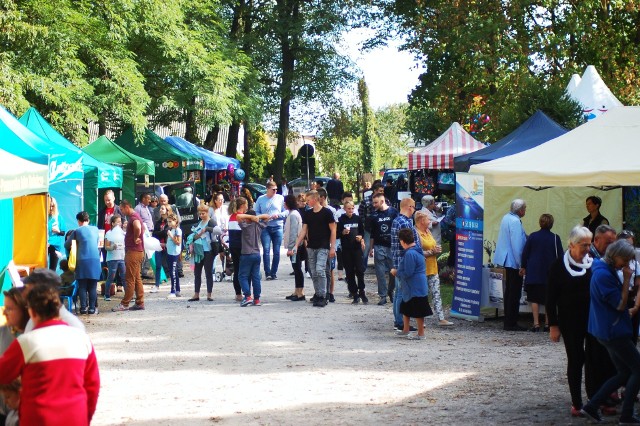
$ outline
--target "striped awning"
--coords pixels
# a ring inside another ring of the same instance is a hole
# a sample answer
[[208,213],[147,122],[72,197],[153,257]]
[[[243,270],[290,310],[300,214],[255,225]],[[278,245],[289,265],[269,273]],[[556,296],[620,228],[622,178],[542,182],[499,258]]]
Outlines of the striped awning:
[[476,151],[485,147],[485,145],[475,139],[461,127],[459,123],[455,122],[444,133],[427,146],[421,150],[414,152],[408,154],[408,160],[409,170],[428,169],[454,169],[454,157],[470,153]]

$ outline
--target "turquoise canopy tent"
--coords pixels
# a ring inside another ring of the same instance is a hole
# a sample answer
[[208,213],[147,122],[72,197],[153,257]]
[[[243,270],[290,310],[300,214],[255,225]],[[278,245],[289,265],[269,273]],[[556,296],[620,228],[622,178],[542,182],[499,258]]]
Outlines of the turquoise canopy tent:
[[75,214],[82,209],[82,190],[84,173],[82,167],[81,153],[76,149],[71,149],[51,143],[28,129],[6,110],[0,106],[0,148],[20,157],[26,159],[40,163],[44,157],[49,157],[49,194],[56,199],[66,224],[76,224]]
[[[77,152],[82,156],[82,165],[84,172],[84,191],[83,195],[84,201],[83,205],[84,209],[88,213],[92,224],[97,224],[97,218],[99,199],[99,190],[110,188],[122,189],[123,175],[122,168],[99,161],[90,155],[81,150],[52,127],[39,113],[35,108],[31,107],[27,111],[20,119],[20,122],[35,133],[53,143]],[[78,211],[72,212],[74,217],[71,221],[65,223],[76,223],[75,215]]]

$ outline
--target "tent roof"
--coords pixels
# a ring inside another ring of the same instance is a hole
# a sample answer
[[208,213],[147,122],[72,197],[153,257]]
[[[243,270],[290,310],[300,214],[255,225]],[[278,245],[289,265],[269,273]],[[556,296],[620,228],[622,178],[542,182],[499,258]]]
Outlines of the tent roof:
[[204,162],[205,170],[225,170],[229,164],[233,164],[236,168],[240,167],[240,163],[237,159],[233,159],[207,150],[201,147],[197,146],[181,137],[175,136],[170,136],[165,138],[165,141],[180,150],[202,158]]
[[454,157],[473,152],[485,147],[485,145],[475,139],[461,127],[459,123],[454,122],[446,131],[426,147],[416,152],[409,153],[408,158],[409,170],[424,169],[453,169],[454,165]]
[[561,126],[546,115],[542,111],[538,110],[515,130],[500,140],[487,147],[466,155],[459,156],[454,159],[456,172],[468,172],[470,166],[521,152],[530,149],[561,135],[567,132],[565,128]]
[[158,163],[170,160],[178,160],[185,163],[185,170],[198,170],[202,169],[202,159],[192,155],[181,151],[168,143],[159,136],[149,129],[145,129],[143,144],[136,144],[135,138],[131,126],[123,134],[114,140],[114,143],[124,148],[128,151],[145,157]]
[[573,74],[565,90],[569,97],[574,98],[575,94],[576,91],[581,81],[581,77],[577,74]]
[[0,163],[4,165],[0,169],[0,199],[4,199],[13,198],[25,195],[46,192],[48,191],[48,167],[47,163],[41,164],[30,161],[0,149]]
[[640,107],[619,107],[609,111],[597,118],[565,134],[539,146],[523,152],[481,164],[471,166],[470,172],[484,175],[488,185],[501,186],[635,186],[640,184]]
[[131,171],[136,175],[146,175],[155,176],[155,166],[153,161],[139,156],[128,151],[116,144],[104,135],[102,135],[92,143],[83,148],[83,151],[102,161],[119,166]]
[[85,175],[85,182],[89,187],[98,188],[110,188],[122,186],[122,169],[118,167],[99,161],[84,152],[54,129],[34,107],[30,107],[24,115],[20,118],[20,122],[35,133],[54,144],[74,152],[80,155],[82,159],[82,165]]
[[572,92],[567,91],[572,98],[583,106],[583,111],[589,120],[596,117],[610,109],[623,106],[622,104],[614,95],[604,82],[594,66],[590,64],[585,71],[578,85]]
[[4,150],[19,157],[41,164],[48,164],[49,160],[49,154],[53,153],[52,149],[46,147],[47,143],[20,123],[15,117],[0,105],[0,142]]

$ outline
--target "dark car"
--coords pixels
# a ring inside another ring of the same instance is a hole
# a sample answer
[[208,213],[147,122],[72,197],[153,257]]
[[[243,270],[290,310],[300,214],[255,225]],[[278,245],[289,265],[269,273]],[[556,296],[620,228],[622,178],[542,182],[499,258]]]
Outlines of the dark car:
[[[291,188],[293,195],[297,195],[306,192],[309,188],[309,183],[306,178],[298,178],[288,182],[288,186]],[[323,187],[326,188],[327,182],[332,178],[319,176],[310,181],[323,181]]]
[[243,185],[249,190],[249,191],[254,201],[260,196],[266,194],[266,186],[258,183],[247,183]]

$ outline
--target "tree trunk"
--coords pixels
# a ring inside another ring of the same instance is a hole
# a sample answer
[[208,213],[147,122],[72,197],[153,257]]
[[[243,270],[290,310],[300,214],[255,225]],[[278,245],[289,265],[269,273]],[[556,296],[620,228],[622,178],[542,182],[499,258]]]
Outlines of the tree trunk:
[[98,135],[101,136],[106,135],[107,129],[106,122],[106,118],[102,113],[99,117],[98,122]]
[[[281,67],[282,73],[282,80],[280,88],[279,124],[278,129],[273,172],[276,182],[281,182],[283,174],[286,146],[289,131],[290,115],[290,107],[292,96],[292,91],[295,69],[295,52],[297,52],[298,42],[295,30],[282,32],[280,44],[282,59]],[[299,19],[299,0],[278,0],[279,20],[282,24],[291,27],[295,27]]]
[[245,181],[248,182],[250,181],[251,169],[250,163],[251,161],[249,147],[250,142],[249,127],[245,121],[245,128],[243,140],[243,168],[245,172]]
[[220,128],[218,127],[220,126],[215,126],[207,132],[207,133],[203,146],[208,150],[213,151],[217,142]]
[[186,113],[185,118],[185,133],[184,138],[188,141],[193,143],[197,145],[201,145],[201,141],[198,136],[197,131],[197,123],[195,113],[196,98],[197,97],[193,96],[190,102],[190,106]]
[[229,128],[226,150],[225,155],[231,158],[235,158],[237,154],[237,147],[239,138],[239,134],[240,124],[239,120],[234,120],[234,121]]

